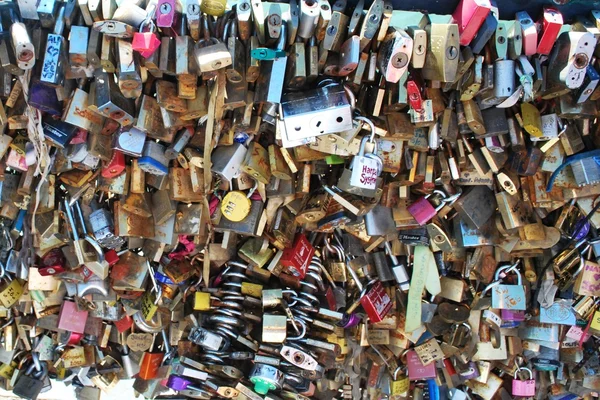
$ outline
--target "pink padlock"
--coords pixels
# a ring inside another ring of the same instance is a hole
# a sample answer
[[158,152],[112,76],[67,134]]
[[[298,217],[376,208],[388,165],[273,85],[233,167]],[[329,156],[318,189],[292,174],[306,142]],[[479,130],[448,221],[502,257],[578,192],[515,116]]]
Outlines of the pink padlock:
[[492,6],[490,0],[461,0],[457,7],[453,13],[451,23],[454,23],[458,25],[460,40],[460,44],[463,46],[467,46],[475,36],[491,10]]
[[132,46],[133,50],[138,51],[142,57],[147,58],[151,57],[158,48],[160,47],[161,41],[155,32],[154,33],[155,29],[151,20],[143,22],[140,27],[140,31],[134,33],[132,41]]
[[[532,371],[528,368],[518,368],[515,373],[514,378],[512,382],[512,395],[522,397],[531,397],[535,395],[535,385],[536,387],[535,381],[533,377]],[[522,369],[528,371],[531,379],[522,381],[517,378],[517,373]]]
[[[432,195],[430,194],[417,200],[407,207],[407,209],[409,212],[421,226],[424,225],[434,217],[440,209],[444,206],[443,200],[440,205],[435,208],[427,199]],[[446,194],[440,190],[434,190],[433,194],[438,194],[442,196],[442,198],[446,198]]]
[[157,4],[156,13],[156,25],[160,28],[163,33],[172,34],[172,36],[177,36],[176,28],[178,16],[176,12],[176,4],[175,0],[159,0]]
[[520,23],[522,31],[522,44],[523,54],[528,56],[536,54],[538,41],[538,35],[536,25],[527,12],[521,11],[516,13],[516,20]]
[[418,356],[414,350],[411,350],[406,353],[406,361],[408,373],[409,380],[414,381],[414,380],[431,379],[435,379],[437,375],[436,368],[436,363],[431,363],[427,365],[423,365],[420,360]]

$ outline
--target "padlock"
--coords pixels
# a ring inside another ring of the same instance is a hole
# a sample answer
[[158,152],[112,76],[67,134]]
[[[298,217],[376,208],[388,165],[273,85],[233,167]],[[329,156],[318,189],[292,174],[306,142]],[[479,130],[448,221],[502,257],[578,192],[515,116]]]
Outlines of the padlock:
[[443,191],[439,190],[434,190],[434,193],[441,196],[442,200],[438,206],[434,207],[428,200],[431,194],[422,197],[411,204],[407,207],[407,211],[413,216],[419,225],[424,225],[432,219],[436,215],[439,210],[441,210],[445,203],[443,200],[447,197]]
[[460,49],[458,27],[456,24],[438,24],[434,23],[427,26],[425,29],[427,33],[428,40],[426,52],[425,63],[422,70],[423,78],[431,80],[438,80],[444,82],[453,82],[456,78],[459,60]]
[[[538,40],[538,35],[536,26],[532,19],[527,12],[523,11],[516,12],[516,19],[518,23],[518,27],[515,27],[514,37],[515,41],[518,41],[518,36],[521,37],[522,49],[523,55],[530,56],[535,54],[537,50]],[[520,36],[517,28],[520,28]]]
[[503,279],[502,276],[505,276],[507,272],[514,271],[517,275],[517,285],[497,284],[492,289],[492,307],[498,309],[521,310],[526,310],[526,297],[525,288],[522,284],[521,275],[517,268],[518,264],[501,267],[497,270],[495,275],[496,281]]
[[563,18],[561,13],[557,9],[549,7],[544,7],[543,12],[542,21],[537,24],[542,25],[542,31],[537,48],[537,53],[543,55],[548,55],[550,52],[558,36],[563,24]]
[[376,323],[382,321],[392,308],[392,302],[389,296],[386,292],[381,282],[377,280],[366,293],[360,299],[360,303],[367,314],[372,323]]
[[22,398],[30,400],[36,400],[44,387],[44,379],[46,379],[48,374],[48,368],[45,362],[41,363],[39,362],[37,354],[32,354],[34,361],[33,367],[37,363],[40,369],[33,373],[33,368],[29,368],[26,372],[18,376],[17,380],[13,388],[13,393]]
[[155,333],[154,339],[149,351],[144,352],[139,368],[138,376],[143,379],[148,380],[153,379],[157,376],[159,367],[163,362],[164,356],[165,358],[165,353],[157,352],[152,352],[155,344],[156,335]]
[[386,81],[394,83],[398,82],[407,69],[413,53],[413,40],[404,30],[394,30],[385,36],[378,53],[378,65]]
[[150,58],[156,51],[160,47],[161,42],[155,32],[154,24],[151,20],[147,20],[140,26],[139,31],[133,34],[132,45],[133,50],[139,52],[142,57],[146,58]]
[[[361,146],[357,155],[353,158],[351,166],[352,168],[352,172],[350,180],[351,185],[359,188],[368,189],[375,189],[377,185],[377,179],[383,169],[383,165],[380,158],[375,154],[377,150],[374,140],[375,127],[368,119],[366,122],[371,126],[372,132],[370,137],[364,137],[361,141]],[[367,153],[365,149],[367,143],[374,144],[375,147],[373,152]]]
[[[534,378],[533,380],[533,372],[528,368],[518,367],[514,374],[514,378],[512,382],[512,392],[513,396],[521,396],[523,397],[534,396],[536,391],[536,383]],[[520,370],[524,370],[530,373],[529,374],[531,379],[522,381],[517,378],[517,374],[518,374]]]
[[200,72],[205,73],[214,71],[232,65],[232,57],[226,45],[215,38],[211,38],[207,39],[202,39],[195,44],[194,55],[199,68]]
[[482,24],[490,12],[492,7],[489,0],[461,0],[452,15],[451,23],[457,24],[460,37],[460,44],[464,46],[468,45],[478,32]]

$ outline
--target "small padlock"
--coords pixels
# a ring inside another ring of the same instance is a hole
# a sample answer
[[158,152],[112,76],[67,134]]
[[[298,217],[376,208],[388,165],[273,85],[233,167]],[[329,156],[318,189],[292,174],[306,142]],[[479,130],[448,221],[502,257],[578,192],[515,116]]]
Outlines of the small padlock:
[[7,273],[6,275],[3,271],[4,277],[8,282],[8,284],[2,285],[0,288],[0,302],[4,307],[9,308],[13,306],[19,299],[24,292],[24,288],[17,279],[12,279]]
[[413,216],[419,225],[423,226],[433,218],[437,213],[440,210],[444,207],[445,203],[444,201],[441,201],[439,205],[435,207],[428,201],[429,197],[435,194],[442,196],[442,200],[447,198],[446,194],[440,190],[434,190],[434,192],[423,197],[417,200],[407,207],[408,212]]
[[492,298],[491,302],[492,308],[498,309],[521,310],[526,310],[526,297],[525,288],[522,284],[522,278],[520,273],[517,268],[519,261],[517,263],[499,268],[496,272],[495,277],[495,281],[498,282],[510,272],[515,272],[517,275],[517,285],[497,284],[492,289]]
[[232,64],[232,57],[226,45],[222,42],[215,38],[210,38],[208,39],[202,39],[197,42],[195,46],[194,53],[200,72],[204,73],[218,70],[219,69],[224,68]]
[[150,58],[159,47],[160,47],[161,41],[157,35],[155,25],[151,19],[148,19],[143,22],[138,31],[133,34],[132,45],[133,50],[138,51],[143,58]]
[[[523,368],[519,367],[515,372],[513,381],[512,382],[512,395],[522,397],[530,397],[535,396],[536,392],[536,386],[535,379],[533,379],[533,375],[532,371],[528,368]],[[521,369],[528,371],[531,379],[522,381],[517,378],[517,374]]]
[[157,376],[159,367],[163,362],[164,356],[165,358],[165,353],[160,352],[158,353],[152,352],[155,344],[156,335],[155,333],[154,340],[148,352],[144,352],[142,360],[139,367],[139,371],[138,376],[143,379],[148,380],[153,379]]
[[[370,137],[365,136],[361,141],[359,152],[353,159],[352,164],[352,172],[350,180],[350,184],[360,188],[374,190],[377,186],[377,179],[383,169],[383,164],[379,156],[376,155],[376,142],[374,141],[375,131],[375,126],[371,121],[363,117],[358,117],[357,119],[367,122],[371,128],[371,133]],[[372,153],[365,153],[365,147],[367,143],[374,144],[375,147]]]
[[369,317],[371,323],[376,323],[382,321],[392,308],[392,301],[388,294],[380,281],[376,281],[373,285],[359,301]]
[[223,199],[221,203],[221,209],[222,215],[230,221],[239,222],[245,219],[250,212],[251,206],[251,202],[250,198],[253,194],[258,186],[258,182],[256,182],[252,189],[246,194],[238,190],[228,192]]

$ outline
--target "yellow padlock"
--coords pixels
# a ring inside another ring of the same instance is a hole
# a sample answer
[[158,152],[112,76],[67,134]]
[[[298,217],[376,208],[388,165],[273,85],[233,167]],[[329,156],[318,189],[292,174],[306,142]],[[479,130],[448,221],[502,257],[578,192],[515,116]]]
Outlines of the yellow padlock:
[[210,293],[204,292],[195,292],[194,303],[194,310],[199,311],[209,311],[210,309]]
[[529,103],[522,103],[521,108],[523,127],[529,134],[535,137],[539,137],[543,136],[541,118],[539,110],[533,105]]
[[242,282],[241,285],[241,293],[245,295],[251,296],[257,298],[262,298],[262,285],[250,283],[251,282]]
[[10,282],[7,286],[0,290],[0,301],[4,307],[9,308],[15,304],[22,295],[24,290],[21,284],[15,279]]
[[221,211],[224,217],[233,222],[239,222],[245,219],[249,215],[252,204],[250,198],[258,186],[256,181],[254,185],[247,194],[239,190],[231,191],[225,195],[221,204]]
[[592,319],[592,320],[590,324],[590,329],[595,331],[600,332],[600,310],[595,312]]
[[150,321],[154,316],[158,309],[158,303],[161,297],[160,293],[161,291],[159,288],[158,294],[153,290],[145,292],[142,298],[141,303],[141,310],[143,318],[147,321]]

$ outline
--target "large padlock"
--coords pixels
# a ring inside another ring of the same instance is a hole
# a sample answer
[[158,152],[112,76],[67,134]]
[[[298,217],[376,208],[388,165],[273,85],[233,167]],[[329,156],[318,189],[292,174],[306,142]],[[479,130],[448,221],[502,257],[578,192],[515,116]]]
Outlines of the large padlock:
[[22,398],[29,400],[36,400],[44,386],[44,379],[48,376],[47,363],[39,363],[38,356],[35,352],[31,354],[34,359],[32,367],[37,365],[41,368],[37,371],[33,373],[33,368],[30,368],[24,373],[18,377],[13,389],[14,394]]
[[[536,383],[534,378],[533,380],[533,375],[532,371],[528,368],[523,368],[519,367],[515,372],[513,381],[512,382],[512,396],[527,397],[535,396],[536,388]],[[520,370],[524,370],[529,371],[530,379],[526,380],[518,380],[517,375]]]
[[527,305],[525,288],[522,284],[522,278],[520,273],[517,268],[519,261],[517,263],[499,268],[495,275],[495,282],[499,281],[510,272],[515,272],[517,275],[517,285],[499,284],[495,285],[492,289],[491,307],[495,309],[526,310],[526,303]]

